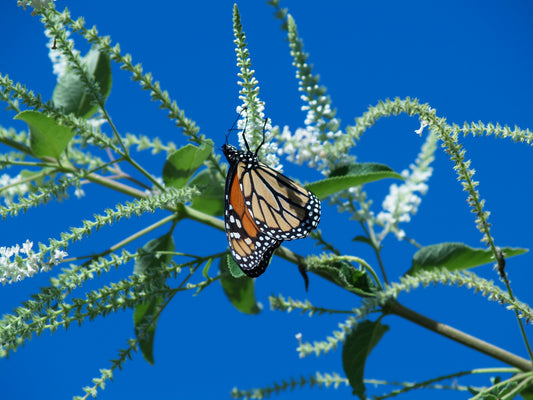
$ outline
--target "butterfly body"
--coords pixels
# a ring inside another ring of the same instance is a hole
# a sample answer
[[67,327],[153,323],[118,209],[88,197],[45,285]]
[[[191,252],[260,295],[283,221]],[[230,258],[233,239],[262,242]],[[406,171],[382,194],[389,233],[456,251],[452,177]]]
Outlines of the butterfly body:
[[284,240],[292,240],[305,237],[319,225],[321,207],[320,202],[314,194],[282,174],[259,161],[256,153],[237,149],[233,146],[225,144],[222,149],[230,165],[225,186],[225,227],[233,257],[245,274],[251,277],[257,277],[265,271],[274,252]]

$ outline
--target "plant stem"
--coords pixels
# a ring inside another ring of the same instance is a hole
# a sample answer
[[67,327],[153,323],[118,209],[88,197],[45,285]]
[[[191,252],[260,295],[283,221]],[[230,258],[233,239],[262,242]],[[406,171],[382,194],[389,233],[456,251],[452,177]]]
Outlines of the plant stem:
[[359,225],[361,225],[366,234],[370,244],[374,251],[385,283],[388,285],[389,283],[385,269],[382,260],[380,253],[381,244],[376,238],[374,231],[372,226],[367,227],[361,220]]
[[402,305],[396,301],[390,301],[384,308],[386,312],[402,317],[416,324],[464,345],[519,369],[523,371],[533,371],[533,366],[530,361],[486,342],[482,340],[469,335],[445,324],[436,321],[418,313]]
[[[522,337],[530,358],[530,360],[533,360],[533,355],[531,347],[524,328],[523,323],[520,317],[520,313],[515,309],[514,311],[519,327]],[[515,300],[509,281],[507,277],[507,274],[503,273],[502,276],[506,286],[509,295],[512,300]]]
[[177,214],[172,214],[141,230],[132,235],[127,238],[122,240],[109,248],[95,257],[94,258],[98,257],[102,257],[123,247],[137,239],[158,228],[166,224],[171,221],[176,220],[179,218]]
[[112,189],[124,194],[129,195],[135,198],[145,198],[149,196],[144,192],[127,185],[123,184],[119,182],[102,176],[94,173],[92,173],[83,178],[90,181]]
[[125,159],[133,166],[142,174],[154,184],[154,186],[158,187],[159,189],[164,190],[165,189],[163,185],[159,182],[147,171],[139,164],[138,164],[128,153],[124,155]]

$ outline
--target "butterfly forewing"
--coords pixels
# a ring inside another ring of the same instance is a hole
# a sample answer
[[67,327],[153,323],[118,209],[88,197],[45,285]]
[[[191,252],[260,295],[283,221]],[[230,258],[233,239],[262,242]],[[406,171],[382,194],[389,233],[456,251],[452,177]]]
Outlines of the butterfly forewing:
[[279,240],[292,240],[305,237],[318,226],[320,215],[320,202],[314,194],[280,173],[259,162],[256,168],[251,168],[245,171],[242,178],[244,199],[259,229],[264,233]]
[[[225,227],[232,254],[236,262],[247,275],[252,277],[259,276],[266,268],[274,251],[282,242],[262,233],[258,228],[251,216],[245,203],[238,177],[239,173],[231,173],[231,169],[228,177],[232,176],[232,179],[227,181],[226,188]],[[244,163],[238,163],[233,168],[241,168]]]

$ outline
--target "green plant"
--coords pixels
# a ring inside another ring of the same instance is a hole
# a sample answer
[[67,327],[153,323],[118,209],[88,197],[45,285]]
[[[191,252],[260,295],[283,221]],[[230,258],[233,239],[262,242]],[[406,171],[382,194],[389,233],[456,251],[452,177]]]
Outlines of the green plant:
[[[0,164],[18,171],[15,178],[5,179],[1,192],[5,202],[0,208],[3,218],[14,217],[21,212],[66,195],[71,187],[80,193],[87,182],[96,183],[130,197],[132,201],[121,202],[56,237],[34,251],[31,242],[0,250],[3,283],[12,283],[43,270],[55,273],[49,285],[0,321],[2,356],[7,356],[32,337],[47,331],[52,332],[124,309],[134,309],[135,336],[85,392],[84,398],[97,394],[138,348],[148,362],[154,363],[153,346],[157,320],[177,294],[188,291],[199,293],[218,280],[231,302],[239,310],[252,315],[260,311],[254,295],[254,281],[241,276],[228,253],[220,251],[199,255],[176,251],[175,240],[183,220],[188,219],[222,231],[223,192],[226,166],[214,151],[213,145],[153,78],[107,37],[101,37],[95,28],[86,29],[83,19],[73,20],[67,11],[57,12],[51,3],[34,4],[67,69],[62,72],[51,101],[46,102],[22,85],[0,75],[1,98],[29,128],[29,133],[0,127],[0,142],[8,148]],[[366,394],[364,367],[367,357],[385,334],[394,335],[382,321],[392,313],[484,353],[514,368],[466,370],[415,384],[400,384],[401,388],[384,394],[381,398],[424,387],[435,387],[442,380],[473,374],[512,374],[508,379],[494,381],[485,389],[455,385],[454,390],[470,390],[475,398],[509,398],[526,390],[531,382],[531,361],[503,351],[478,339],[412,311],[397,300],[399,294],[433,284],[465,286],[505,305],[515,313],[529,356],[533,357],[522,322],[530,322],[532,313],[528,305],[515,298],[505,271],[505,259],[526,252],[520,248],[498,248],[492,236],[487,212],[460,140],[463,135],[494,136],[532,144],[531,131],[484,123],[450,124],[428,105],[409,98],[380,101],[343,130],[325,90],[310,66],[293,18],[275,1],[270,2],[287,31],[290,49],[307,112],[306,126],[293,132],[273,125],[261,157],[274,167],[279,163],[276,150],[293,162],[304,163],[322,172],[325,178],[306,186],[359,224],[364,234],[353,239],[370,247],[376,255],[373,261],[341,252],[318,231],[312,237],[325,250],[321,255],[304,257],[281,247],[277,255],[361,298],[350,310],[337,310],[279,296],[269,297],[271,308],[282,311],[300,310],[310,315],[326,313],[347,314],[345,322],[323,341],[311,343],[299,339],[299,356],[320,355],[342,347],[344,373],[324,374],[286,381],[265,388],[233,391],[233,397],[260,398],[298,386],[311,385],[328,386],[351,385],[353,392],[363,399]],[[400,226],[415,214],[431,173],[431,165],[439,141],[453,163],[486,248],[477,250],[457,242],[422,247],[413,258],[412,268],[395,281],[389,280],[382,256],[385,238],[390,234],[419,246]],[[117,63],[161,106],[192,143],[182,147],[145,136],[120,134],[105,106],[111,91],[111,63]],[[419,155],[409,171],[399,174],[383,164],[357,163],[350,152],[364,132],[380,119],[403,114],[420,118],[419,134],[429,130]],[[255,147],[261,140],[265,104],[261,101],[239,13],[235,5],[233,23],[243,105],[249,108],[248,128],[255,140],[250,143]],[[99,254],[67,258],[70,246],[109,225],[163,209],[167,214]],[[363,186],[385,178],[404,181],[392,185],[382,213],[373,215],[370,199]],[[81,288],[90,280],[129,263],[134,266],[131,275],[87,292]],[[167,153],[163,171],[154,171],[138,161],[136,150]],[[495,262],[505,290],[465,269]],[[125,248],[164,226],[167,231],[133,253]],[[67,32],[81,35],[93,48],[83,57],[78,53]],[[70,268],[57,273],[57,264],[69,262]]]

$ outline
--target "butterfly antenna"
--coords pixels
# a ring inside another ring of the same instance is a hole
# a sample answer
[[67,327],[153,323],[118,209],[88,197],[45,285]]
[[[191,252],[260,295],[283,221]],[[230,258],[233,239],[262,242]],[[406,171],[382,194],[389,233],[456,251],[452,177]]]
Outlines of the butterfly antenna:
[[229,135],[234,129],[235,131],[235,127],[238,121],[241,117],[243,112],[248,108],[246,106],[242,108],[239,114],[235,120],[231,127],[226,133],[226,139],[225,144],[228,144]]
[[262,133],[262,141],[258,147],[257,148],[255,152],[255,156],[257,156],[260,149],[265,142],[265,138],[266,134],[265,135],[266,127],[266,126],[268,122],[268,118],[265,118]]
[[251,152],[249,145],[246,138],[246,132],[248,120],[247,116],[245,122],[245,126],[243,130],[242,135],[246,148],[248,152]]

